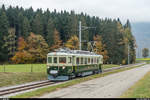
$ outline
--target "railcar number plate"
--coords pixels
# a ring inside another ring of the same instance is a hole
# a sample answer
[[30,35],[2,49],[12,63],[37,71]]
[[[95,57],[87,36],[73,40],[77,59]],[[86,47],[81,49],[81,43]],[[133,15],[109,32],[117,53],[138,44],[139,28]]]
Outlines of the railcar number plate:
[[56,70],[51,70],[50,72],[51,74],[55,74],[59,72]]

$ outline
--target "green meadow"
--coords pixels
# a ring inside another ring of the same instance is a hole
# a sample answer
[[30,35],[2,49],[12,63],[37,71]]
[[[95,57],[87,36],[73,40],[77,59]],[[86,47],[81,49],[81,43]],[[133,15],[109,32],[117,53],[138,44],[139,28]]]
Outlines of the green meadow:
[[[13,64],[11,65],[0,65],[0,72],[46,72],[46,64]],[[121,65],[109,64],[104,64],[106,65],[102,65],[102,67],[103,69],[115,67],[119,67]]]
[[0,65],[0,72],[46,72],[46,64],[13,64],[11,65]]
[[135,60],[139,61],[137,60],[145,61],[150,60],[150,58],[138,58]]
[[147,64],[150,64],[150,58],[136,58],[136,62],[138,63],[139,62],[147,62]]

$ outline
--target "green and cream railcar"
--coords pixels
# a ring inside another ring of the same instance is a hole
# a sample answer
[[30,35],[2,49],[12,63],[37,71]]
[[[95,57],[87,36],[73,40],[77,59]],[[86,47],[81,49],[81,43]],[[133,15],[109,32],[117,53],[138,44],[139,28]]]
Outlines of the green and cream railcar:
[[97,73],[100,73],[102,70],[101,66],[103,62],[103,58],[102,55],[98,55],[92,52],[79,50],[72,50],[60,49],[55,52],[48,53],[47,58],[47,69],[48,79],[51,80],[68,80],[75,77],[80,76],[84,76]]

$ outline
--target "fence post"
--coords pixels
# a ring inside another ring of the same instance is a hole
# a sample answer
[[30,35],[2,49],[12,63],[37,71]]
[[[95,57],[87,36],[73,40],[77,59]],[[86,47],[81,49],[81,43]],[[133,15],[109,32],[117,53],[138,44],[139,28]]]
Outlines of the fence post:
[[33,72],[33,67],[31,63],[31,72]]
[[4,67],[4,73],[5,71],[5,65],[3,65]]

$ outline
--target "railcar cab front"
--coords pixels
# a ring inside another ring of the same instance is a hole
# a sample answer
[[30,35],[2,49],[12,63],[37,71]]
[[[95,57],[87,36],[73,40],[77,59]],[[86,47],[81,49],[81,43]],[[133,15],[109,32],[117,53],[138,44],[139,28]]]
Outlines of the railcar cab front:
[[51,52],[53,53],[49,53],[47,56],[47,72],[49,77],[47,77],[51,80],[55,80],[53,79],[60,80],[58,79],[62,80],[65,79],[63,80],[68,80],[69,77],[67,76],[72,73],[73,69],[72,66],[73,64],[72,55],[70,55],[66,53]]

